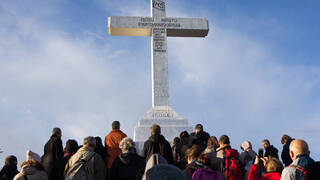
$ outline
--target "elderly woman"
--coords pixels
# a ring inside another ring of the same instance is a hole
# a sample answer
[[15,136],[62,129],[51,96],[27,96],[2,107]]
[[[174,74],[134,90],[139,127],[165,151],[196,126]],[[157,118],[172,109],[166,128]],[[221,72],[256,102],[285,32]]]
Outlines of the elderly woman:
[[144,172],[145,164],[145,162],[143,158],[136,153],[135,148],[135,144],[132,139],[131,139],[127,137],[122,139],[119,145],[120,150],[121,149],[122,153],[118,156],[116,158],[113,162],[111,169],[110,176],[112,180],[134,180]]

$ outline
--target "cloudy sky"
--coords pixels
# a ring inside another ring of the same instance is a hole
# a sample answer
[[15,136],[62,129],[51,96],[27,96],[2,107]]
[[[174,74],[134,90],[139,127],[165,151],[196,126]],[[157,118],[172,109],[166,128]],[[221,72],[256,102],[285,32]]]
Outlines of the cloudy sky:
[[[107,17],[112,15],[149,16],[149,0],[58,0],[52,1],[30,0],[26,1],[12,0],[0,2],[0,149],[5,152],[0,155],[0,166],[6,156],[12,154],[17,155],[20,161],[25,159],[25,150],[30,149],[42,155],[43,146],[50,136],[53,127],[61,127],[63,131],[63,141],[73,138],[80,142],[87,135],[104,137],[111,129],[110,125],[113,120],[119,120],[122,124],[122,129],[133,138],[133,128],[144,114],[151,106],[151,80],[150,37],[115,37],[107,34]],[[314,158],[320,160],[320,143],[318,139],[320,135],[320,44],[319,40],[320,28],[320,4],[317,0],[303,1],[284,0],[280,2],[267,0],[259,1],[252,0],[236,1],[214,0],[167,0],[167,16],[176,17],[191,17],[208,18],[210,27],[209,35],[205,38],[168,38],[170,102],[172,107],[179,113],[188,119],[191,126],[201,122],[207,132],[218,137],[223,134],[228,134],[234,147],[238,148],[243,140],[251,140],[255,149],[260,148],[260,141],[267,137],[279,150],[283,150],[279,140],[284,133],[307,140]]]

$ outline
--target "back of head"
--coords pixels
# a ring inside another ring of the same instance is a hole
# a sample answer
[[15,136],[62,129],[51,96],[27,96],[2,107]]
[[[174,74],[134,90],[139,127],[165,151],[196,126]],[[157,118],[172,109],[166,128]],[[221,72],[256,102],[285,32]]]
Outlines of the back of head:
[[230,141],[228,136],[227,135],[223,135],[221,136],[220,136],[219,140],[219,144],[222,145],[230,145]]
[[59,136],[61,136],[62,132],[60,128],[56,127],[54,129],[53,127],[52,134],[52,135]]
[[203,131],[203,128],[202,124],[197,124],[195,127],[195,132],[198,133]]
[[179,137],[175,137],[173,140],[173,145],[178,145],[176,144],[180,143],[180,138]]
[[102,141],[102,139],[98,136],[95,137],[96,141],[96,146],[98,147],[99,145],[99,147],[103,146]]
[[244,151],[246,151],[253,148],[252,147],[252,146],[250,141],[244,141],[241,145],[241,149]]
[[67,140],[66,145],[64,149],[65,153],[75,154],[79,148],[77,141],[72,139],[68,139],[70,140]]
[[212,136],[208,139],[207,146],[214,146],[216,148],[220,147],[219,146],[219,144],[217,138],[214,136]]
[[27,150],[26,155],[26,159],[27,161],[31,159],[33,159],[37,161],[37,162],[41,162],[41,160],[40,156],[36,153],[31,151],[32,150]]
[[123,153],[129,152],[130,151],[134,149],[135,148],[135,144],[131,138],[127,137],[126,137],[122,139],[119,144],[119,147]]
[[155,124],[153,124],[150,128],[151,135],[160,135],[161,133],[161,129],[159,125]]
[[180,133],[180,139],[187,138],[189,138],[189,133],[186,131],[184,131]]
[[194,160],[195,160],[200,156],[202,152],[201,148],[197,145],[193,145],[191,148],[187,149],[186,154],[186,156]]
[[264,139],[263,141],[262,139],[262,143],[266,143],[266,144],[270,145],[270,141],[268,139]]
[[90,136],[89,136],[85,138],[84,138],[83,142],[83,146],[95,148],[93,147],[96,147],[96,141],[94,137]]
[[5,165],[15,165],[16,167],[17,163],[17,158],[13,155],[9,155],[11,156],[6,157],[5,161]]
[[178,168],[172,165],[168,164],[161,164],[153,167],[146,172],[146,180],[186,180],[187,178],[183,172]]
[[299,139],[295,139],[297,140],[293,140],[290,144],[290,151],[292,151],[293,152],[295,156],[302,154],[308,154],[310,153],[307,142],[303,140]]
[[118,121],[113,121],[112,124],[112,128],[113,130],[118,129],[120,129],[120,122]]
[[282,164],[278,159],[274,157],[271,157],[267,160],[266,165],[266,171],[267,173],[276,172],[281,173],[283,169],[283,165]]
[[197,159],[197,161],[201,163],[206,166],[211,166],[211,161],[209,155],[205,153],[201,153],[201,154]]
[[284,134],[281,139],[281,143],[284,144],[289,140],[293,139],[289,136],[290,135]]

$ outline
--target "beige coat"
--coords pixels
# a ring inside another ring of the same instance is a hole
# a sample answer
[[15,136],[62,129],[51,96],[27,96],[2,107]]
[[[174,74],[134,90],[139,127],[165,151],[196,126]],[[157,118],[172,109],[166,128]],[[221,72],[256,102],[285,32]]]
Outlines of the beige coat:
[[[87,162],[88,171],[87,178],[88,176],[88,180],[105,180],[106,178],[106,168],[105,164],[103,160],[99,154],[95,153],[93,157]],[[71,157],[66,165],[65,170],[65,175],[67,171],[68,173],[69,168],[70,168],[79,160],[84,159],[91,154],[92,150],[90,147],[82,147]]]
[[28,179],[29,180],[49,180],[47,174],[44,170],[39,170],[34,167],[30,164],[26,164],[28,165],[23,166],[20,173],[17,174],[14,178],[14,180],[25,180],[24,175],[26,175]]

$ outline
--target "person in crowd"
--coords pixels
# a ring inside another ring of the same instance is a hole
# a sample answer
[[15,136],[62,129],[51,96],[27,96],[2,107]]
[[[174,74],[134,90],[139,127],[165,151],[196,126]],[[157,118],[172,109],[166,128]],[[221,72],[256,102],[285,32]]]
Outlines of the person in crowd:
[[111,180],[136,180],[139,175],[144,173],[144,169],[146,164],[144,159],[136,153],[135,148],[135,144],[132,139],[126,137],[121,140],[119,146],[122,152],[119,156],[117,156],[113,162],[110,174]]
[[185,169],[184,168],[186,164],[181,160],[183,159],[182,156],[183,156],[182,153],[182,145],[181,141],[179,137],[175,137],[173,141],[173,144],[172,149],[174,161],[174,165],[181,169]]
[[22,162],[20,168],[21,166],[21,172],[17,174],[14,178],[14,180],[49,180],[49,178],[42,164],[40,163],[41,159],[39,155],[29,150],[26,153],[26,161]]
[[216,150],[219,146],[217,138],[215,136],[211,136],[208,141],[207,144],[207,146],[205,150],[204,151],[205,155],[206,153],[210,159],[211,163],[211,168],[215,170],[220,167],[220,162],[218,158],[217,159],[217,154]]
[[62,159],[58,160],[54,167],[52,171],[52,178],[55,180],[63,180],[64,172],[65,167],[68,161],[71,157],[71,156],[75,154],[79,148],[79,146],[76,140],[70,139],[68,141],[67,139],[66,145],[64,149],[64,155]]
[[239,154],[237,150],[231,148],[230,143],[229,137],[226,135],[222,135],[219,139],[219,143],[220,147],[217,150],[217,158],[219,158],[221,166],[220,167],[220,173],[221,171],[224,175],[226,179],[231,180],[242,180],[243,176],[239,161]]
[[192,178],[193,173],[198,169],[202,167],[203,165],[197,161],[198,157],[200,156],[202,152],[200,147],[198,145],[194,145],[186,151],[186,155],[188,164],[187,164],[185,169],[184,172],[189,180],[193,179]]
[[158,153],[166,159],[166,160],[169,164],[173,164],[173,155],[172,150],[170,144],[161,133],[161,129],[159,125],[155,124],[150,127],[150,131],[151,135],[147,141],[145,142],[144,143],[142,151],[142,156],[147,162],[149,158],[150,158],[152,154]]
[[198,157],[197,162],[201,164],[202,167],[197,169],[193,174],[192,176],[192,180],[223,180],[223,176],[221,173],[210,168],[212,166],[211,163],[210,159],[208,155],[208,154],[203,153]]
[[110,171],[114,159],[120,154],[121,154],[121,149],[119,148],[119,144],[122,139],[128,136],[120,130],[120,122],[118,121],[113,121],[112,126],[112,130],[105,138],[105,147],[107,150],[107,157],[106,161],[107,163],[106,165],[108,169],[108,171]]
[[189,133],[186,131],[184,131],[180,133],[180,137],[181,151],[180,149],[181,155],[181,162],[184,164],[183,169],[187,163],[186,157],[185,153],[189,147]]
[[239,159],[242,165],[245,178],[246,179],[247,179],[249,171],[251,167],[254,162],[257,155],[257,153],[256,152],[252,150],[252,147],[251,142],[247,141],[244,141],[241,145],[241,147],[240,147],[242,151],[240,154]]
[[17,158],[15,156],[11,155],[7,157],[6,157],[5,161],[5,165],[3,167],[0,172],[0,180],[13,180],[13,178],[20,172],[17,169]]
[[201,124],[197,124],[195,127],[195,129],[193,133],[192,132],[189,139],[190,143],[191,146],[195,144],[199,146],[200,147],[202,151],[206,149],[208,140],[210,137],[210,135],[206,132],[203,130],[203,126]]
[[96,145],[95,152],[99,154],[106,163],[107,155],[107,148],[103,146],[102,141],[102,139],[98,136],[94,138],[96,139]]
[[264,139],[263,141],[262,139],[262,146],[264,149],[265,150],[264,157],[268,157],[271,156],[276,158],[279,159],[278,152],[278,150],[272,145],[270,145],[270,141],[268,139]]
[[[266,157],[262,158],[260,158],[257,156],[256,155],[254,164],[251,167],[248,176],[248,180],[280,180],[281,178],[281,174],[283,169],[283,165],[282,164],[277,158],[270,156],[270,158]],[[260,160],[261,162],[262,160],[266,173],[260,178],[258,177]]]
[[48,175],[50,180],[55,180],[53,177],[52,170],[57,162],[58,161],[63,158],[64,152],[63,154],[63,149],[61,137],[62,137],[62,132],[60,128],[53,128],[52,133],[52,135],[44,147],[44,153],[41,159],[41,163],[44,167]]
[[311,170],[314,163],[314,160],[309,156],[310,152],[308,146],[308,145],[305,141],[300,139],[296,139],[291,142],[289,148],[289,152],[290,156],[293,161],[291,164],[284,169],[281,176],[281,180],[288,180],[305,179],[308,174],[309,170]]
[[281,143],[283,144],[283,149],[281,155],[282,162],[283,162],[285,166],[287,166],[291,164],[292,163],[292,159],[290,158],[289,151],[290,144],[292,141],[293,140],[289,135],[285,134],[284,134],[281,139]]
[[[73,179],[74,180],[80,180],[85,177],[90,180],[105,180],[106,178],[106,167],[104,162],[100,155],[94,152],[94,150],[96,146],[96,141],[94,137],[91,136],[87,136],[89,137],[84,138],[82,147],[69,159],[65,167],[65,171],[64,174],[65,180]],[[82,163],[83,167],[85,168],[79,168],[82,167],[78,165]]]
[[144,173],[142,179],[142,180],[146,180],[147,179],[146,175],[149,169],[150,169],[157,165],[162,164],[168,164],[164,157],[163,158],[160,154],[156,153],[154,155],[153,153],[149,159],[146,164]]

